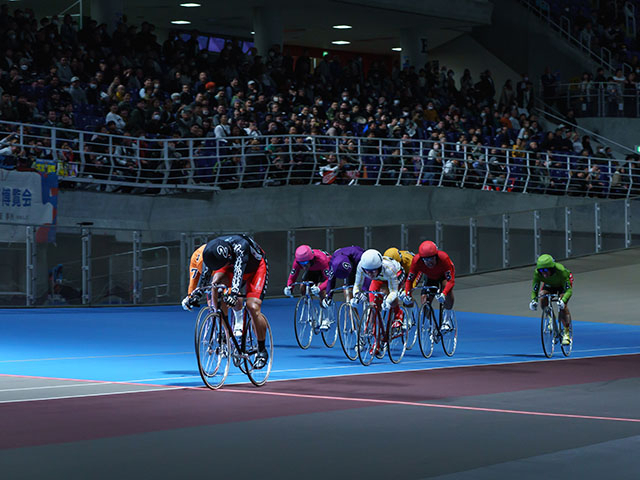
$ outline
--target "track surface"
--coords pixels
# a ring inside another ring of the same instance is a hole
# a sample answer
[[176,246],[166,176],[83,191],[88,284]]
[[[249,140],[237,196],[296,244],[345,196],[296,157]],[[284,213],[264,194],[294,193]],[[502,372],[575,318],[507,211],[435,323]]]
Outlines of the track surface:
[[[368,367],[346,360],[338,345],[329,351],[316,336],[310,350],[300,351],[292,334],[292,300],[270,300],[264,303],[277,345],[269,384],[259,389],[247,384],[245,376],[233,369],[224,389],[215,392],[202,388],[193,351],[193,316],[175,307],[24,310],[0,310],[0,478],[187,478],[193,475],[280,478],[436,478],[441,479],[560,478],[640,479],[640,326],[634,325],[634,312],[622,307],[614,312],[629,320],[627,324],[601,323],[583,313],[574,326],[575,347],[570,359],[542,357],[539,335],[539,318],[459,312],[459,346],[454,358],[445,357],[438,344],[431,359],[422,359],[416,347],[396,366],[385,358]],[[499,301],[487,297],[484,284],[474,288],[461,282],[459,297],[474,300],[480,311],[490,311]],[[571,301],[588,306],[588,291]],[[509,298],[509,284],[494,287]],[[587,272],[578,281],[595,282]]]

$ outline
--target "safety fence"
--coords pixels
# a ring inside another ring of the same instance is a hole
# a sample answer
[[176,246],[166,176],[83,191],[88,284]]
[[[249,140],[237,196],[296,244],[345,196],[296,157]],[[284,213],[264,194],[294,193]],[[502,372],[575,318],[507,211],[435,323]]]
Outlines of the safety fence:
[[[0,159],[0,168],[34,169],[58,174],[61,189],[82,189],[112,192],[158,194],[190,191],[315,184],[361,185],[438,186],[559,195],[572,194],[609,198],[626,197],[640,193],[640,165],[634,161],[582,156],[570,148],[539,151],[526,151],[528,139],[518,139],[518,131],[478,133],[467,141],[456,141],[460,135],[450,132],[442,135],[439,141],[407,138],[371,138],[338,136],[273,135],[217,138],[151,138],[147,135],[139,137],[72,130],[43,126],[0,122],[0,147],[5,154]],[[544,133],[536,135],[540,147],[544,140]]]
[[607,82],[599,82],[586,81],[578,83],[570,83],[558,84],[551,93],[544,98],[545,102],[565,112],[573,110],[576,117],[625,117],[636,118],[640,116],[640,84],[626,86],[622,83],[613,81]]
[[[456,266],[457,274],[470,274],[532,264],[540,253],[549,253],[559,259],[632,247],[640,245],[640,198],[624,198],[586,204],[496,215],[443,219],[434,223],[336,228],[327,228],[250,232],[267,253],[269,268],[268,296],[279,295],[286,281],[296,245],[307,244],[332,252],[343,246],[358,245],[383,251],[392,246],[415,251],[423,240],[433,240],[450,255]],[[189,259],[194,249],[223,232],[131,231],[88,227],[58,228],[56,243],[36,243],[35,226],[0,225],[0,229],[14,229],[13,241],[0,243],[0,303],[4,305],[98,305],[176,303],[185,295],[189,278]]]

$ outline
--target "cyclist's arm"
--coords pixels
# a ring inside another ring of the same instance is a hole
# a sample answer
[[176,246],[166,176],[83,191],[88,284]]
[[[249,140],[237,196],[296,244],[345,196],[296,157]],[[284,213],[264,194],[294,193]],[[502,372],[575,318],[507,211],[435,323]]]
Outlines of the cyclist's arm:
[[335,271],[332,265],[325,271],[327,279],[324,283],[325,287],[325,291],[327,298],[331,298],[332,294],[331,292],[335,287],[336,282]]
[[200,271],[196,268],[191,268],[190,272],[188,291],[189,296],[197,287],[201,276]]
[[391,303],[396,300],[398,295],[399,285],[398,274],[401,272],[389,266],[383,264],[384,274],[388,283],[389,292],[387,296],[387,302]]
[[567,271],[566,269],[564,276],[564,286],[563,284],[564,293],[562,297],[563,302],[565,302],[565,303],[571,298],[572,294],[572,277],[571,272]]
[[298,262],[294,260],[293,264],[292,269],[288,278],[287,285],[289,288],[292,284],[296,282],[300,269]]
[[420,261],[419,255],[415,255],[413,259],[409,271],[409,273],[405,282],[405,291],[410,292],[413,284],[419,273],[418,268],[418,261]]
[[241,289],[243,277],[249,258],[250,250],[250,245],[245,239],[241,242],[237,242],[233,244],[233,251],[236,257],[233,269],[233,276],[231,288],[232,292],[239,293]]
[[455,284],[455,267],[453,263],[447,255],[446,257],[447,267],[444,272],[444,276],[447,280],[447,283],[442,293],[446,296],[450,293],[453,288]]
[[540,275],[537,270],[534,273],[533,281],[532,285],[531,300],[533,301],[537,301],[539,294],[540,284],[541,280]]
[[363,274],[362,270],[359,265],[357,268],[356,275],[353,288],[353,296],[355,297],[360,291],[362,287],[363,281]]

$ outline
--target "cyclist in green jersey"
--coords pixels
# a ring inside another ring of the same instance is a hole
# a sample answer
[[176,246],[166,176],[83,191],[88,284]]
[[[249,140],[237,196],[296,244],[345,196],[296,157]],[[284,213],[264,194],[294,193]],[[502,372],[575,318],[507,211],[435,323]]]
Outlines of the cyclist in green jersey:
[[567,303],[572,295],[573,277],[570,271],[561,264],[556,262],[552,256],[548,254],[543,254],[537,260],[536,268],[534,274],[531,296],[530,309],[533,311],[537,310],[538,300],[541,296],[541,307],[545,308],[549,302],[544,295],[549,294],[557,294],[560,298],[558,302],[558,317],[561,321],[563,325],[563,329],[562,344],[567,345],[571,342],[570,335],[571,315]]

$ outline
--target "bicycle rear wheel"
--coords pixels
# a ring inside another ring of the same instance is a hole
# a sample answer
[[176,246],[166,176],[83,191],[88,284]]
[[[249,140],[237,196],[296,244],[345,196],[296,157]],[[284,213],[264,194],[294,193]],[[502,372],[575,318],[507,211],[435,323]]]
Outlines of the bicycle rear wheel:
[[433,311],[429,304],[425,303],[421,308],[418,323],[418,341],[422,355],[426,358],[430,358],[433,352],[434,346],[434,336],[436,333],[435,321]]
[[555,313],[551,307],[542,308],[541,321],[541,338],[544,355],[548,358],[553,357],[555,342]]
[[215,389],[220,388],[223,384],[229,372],[230,354],[230,343],[229,333],[217,314],[209,313],[201,323],[196,350],[199,372],[203,381],[208,388]]
[[311,299],[303,295],[298,301],[296,305],[294,317],[294,327],[296,339],[299,346],[303,349],[307,349],[311,343],[313,335],[313,326],[312,324],[313,320]]
[[329,348],[333,348],[337,340],[338,334],[337,309],[336,302],[332,302],[332,303],[326,310],[322,309],[321,312],[328,316],[327,317],[329,322],[329,328],[321,330],[321,334],[324,344]]
[[273,343],[271,327],[265,315],[266,328],[265,341],[265,345],[268,355],[268,359],[267,363],[263,368],[257,369],[254,366],[258,352],[258,338],[255,323],[248,315],[245,348],[245,352],[248,356],[244,361],[246,373],[252,383],[257,386],[261,386],[266,383],[271,371],[273,358]]
[[572,327],[572,321],[569,326],[569,331],[570,343],[567,345],[561,344],[561,348],[564,355],[566,357],[570,356],[572,349],[573,340]]
[[358,357],[363,366],[367,366],[371,364],[374,356],[377,351],[378,344],[378,340],[376,337],[376,328],[377,316],[374,311],[374,310],[369,307],[365,307],[361,321],[358,325],[358,344],[357,342]]
[[396,320],[395,315],[392,309],[389,310],[386,332],[387,336],[388,354],[392,363],[396,364],[401,361],[406,351],[406,332],[403,321],[408,317],[408,312],[404,309],[400,308],[403,313],[403,320]]
[[356,361],[358,354],[356,347],[358,339],[358,333],[359,315],[357,309],[346,303],[345,303],[340,306],[338,313],[338,326],[337,328],[341,345],[346,356],[349,360]]
[[446,322],[443,318],[440,331],[442,340],[442,345],[444,353],[449,357],[454,354],[457,346],[457,335],[458,333],[457,322],[454,310],[450,310],[450,315]]
[[405,322],[407,322],[407,334],[406,332],[407,340],[406,349],[411,350],[417,341],[418,333],[419,314],[420,310],[414,300],[414,305],[411,307],[407,307],[406,310],[408,313]]

